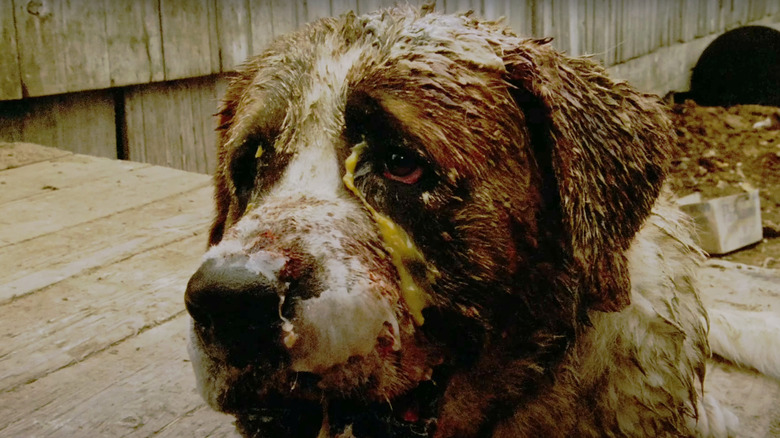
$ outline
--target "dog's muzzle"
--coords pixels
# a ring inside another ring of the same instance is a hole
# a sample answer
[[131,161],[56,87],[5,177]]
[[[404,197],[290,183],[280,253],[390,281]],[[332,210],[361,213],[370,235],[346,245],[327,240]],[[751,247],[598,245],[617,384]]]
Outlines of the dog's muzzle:
[[359,206],[346,201],[305,198],[271,200],[249,212],[226,232],[224,239],[205,254],[203,263],[190,280],[185,295],[185,304],[194,321],[197,347],[210,358],[239,369],[257,360],[275,368],[289,367],[291,371],[321,373],[352,358],[375,354],[377,345],[399,346],[398,312],[399,296],[397,275],[383,249],[373,224]]
[[[196,324],[203,345],[220,346],[225,360],[235,366],[242,367],[254,358],[259,351],[263,351],[266,357],[278,356],[282,351],[278,343],[281,327],[290,308],[283,305],[288,298],[293,303],[293,298],[303,296],[301,287],[290,288],[290,282],[282,282],[277,273],[260,271],[252,268],[251,257],[246,255],[231,255],[224,258],[207,259],[190,279],[185,294],[185,305]],[[261,252],[252,255],[256,258],[264,258],[283,269],[291,261],[284,256]],[[299,266],[296,270],[306,269]]]

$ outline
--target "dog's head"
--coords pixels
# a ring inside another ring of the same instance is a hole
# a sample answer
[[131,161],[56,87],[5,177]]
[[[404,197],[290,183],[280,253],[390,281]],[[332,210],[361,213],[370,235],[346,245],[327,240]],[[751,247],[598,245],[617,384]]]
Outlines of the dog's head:
[[219,114],[219,166],[215,177],[217,212],[203,264],[191,279],[184,299],[193,319],[191,354],[202,394],[214,408],[237,415],[239,428],[249,436],[389,436],[449,436],[483,431],[542,387],[591,311],[617,311],[628,304],[630,287],[624,253],[658,194],[670,141],[666,117],[655,101],[607,78],[602,68],[587,60],[568,58],[553,50],[546,40],[521,40],[496,23],[400,8],[365,16],[323,20],[278,41],[234,75]]

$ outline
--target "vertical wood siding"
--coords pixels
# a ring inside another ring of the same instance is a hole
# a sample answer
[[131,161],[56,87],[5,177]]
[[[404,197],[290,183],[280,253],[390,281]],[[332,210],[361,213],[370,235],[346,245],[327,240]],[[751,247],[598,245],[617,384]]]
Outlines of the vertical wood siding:
[[[0,0],[0,100],[5,100],[203,76],[232,70],[249,56],[262,50],[273,38],[319,18],[354,10],[361,13],[392,5],[394,0],[38,0]],[[667,46],[720,32],[780,13],[780,3],[776,0],[436,0],[436,8],[449,13],[471,10],[488,18],[506,17],[507,21],[518,33],[529,36],[553,36],[558,47],[574,55],[591,54],[608,65],[627,61]],[[423,4],[426,0],[408,0],[413,5]]]

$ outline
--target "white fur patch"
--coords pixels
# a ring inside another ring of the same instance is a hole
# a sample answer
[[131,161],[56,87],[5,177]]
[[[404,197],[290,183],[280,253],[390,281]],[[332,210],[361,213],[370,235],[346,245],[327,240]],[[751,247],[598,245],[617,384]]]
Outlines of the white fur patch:
[[297,198],[303,195],[329,200],[337,199],[341,186],[341,176],[336,151],[332,146],[321,144],[311,144],[297,151],[296,155],[290,162],[284,172],[281,179],[270,192],[269,197],[284,198]]
[[293,350],[293,363],[291,368],[295,371],[322,372],[335,365],[346,363],[349,358],[355,356],[366,356],[374,350],[378,336],[387,321],[392,325],[397,339],[398,327],[391,305],[365,289],[359,288],[332,289],[326,290],[318,297],[303,301],[297,320],[299,321],[297,329],[303,338],[303,350]]

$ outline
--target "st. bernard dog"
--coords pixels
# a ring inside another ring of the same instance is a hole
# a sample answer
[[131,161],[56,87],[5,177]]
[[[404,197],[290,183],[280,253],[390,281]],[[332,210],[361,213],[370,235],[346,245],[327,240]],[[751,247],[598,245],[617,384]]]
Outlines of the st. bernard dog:
[[700,302],[693,273],[700,254],[692,242],[687,221],[662,186],[674,138],[665,110],[657,100],[611,78],[592,60],[567,57],[553,49],[548,40],[518,38],[500,23],[400,7],[368,15],[324,19],[278,40],[234,74],[219,113],[219,163],[216,175],[216,215],[203,264],[189,281],[184,302],[193,319],[190,352],[201,394],[212,408],[235,415],[238,429],[246,437],[487,437],[728,436],[736,424],[735,417],[703,394],[709,316]]

